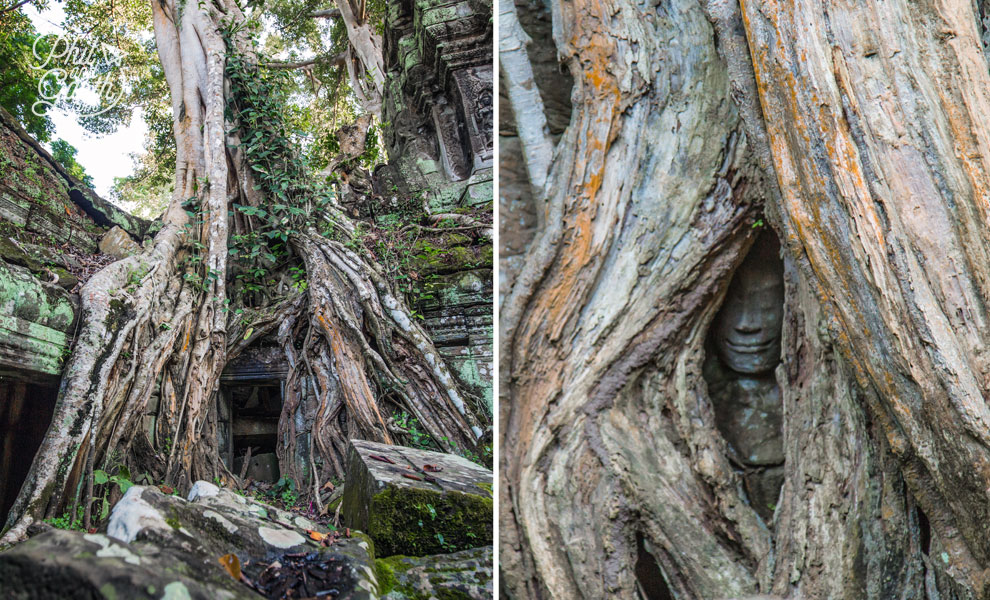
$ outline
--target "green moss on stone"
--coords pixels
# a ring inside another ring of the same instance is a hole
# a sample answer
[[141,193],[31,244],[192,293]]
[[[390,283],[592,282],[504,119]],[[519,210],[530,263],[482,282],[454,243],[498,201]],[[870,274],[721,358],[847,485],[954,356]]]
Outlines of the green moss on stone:
[[422,598],[423,600],[427,598],[408,586],[401,585],[398,580],[400,575],[412,568],[413,564],[406,561],[408,557],[404,555],[397,555],[375,560],[379,596],[383,596],[393,591],[398,592],[410,600]]
[[118,596],[115,587],[110,583],[106,583],[100,587],[100,592],[106,600],[116,600]]
[[402,554],[417,556],[445,553],[491,544],[493,539],[493,502],[492,497],[451,491],[444,492],[420,489],[387,487],[372,498],[368,531],[380,555],[387,556]]
[[490,266],[492,259],[492,247],[487,245],[476,248],[463,246],[442,247],[431,245],[427,242],[419,242],[414,250],[416,253],[411,261],[411,268],[423,275],[437,273],[449,273],[467,270],[481,265]]
[[41,269],[41,264],[29,255],[9,237],[0,237],[0,257],[5,262],[25,266],[33,271],[37,271]]
[[355,530],[350,530],[351,537],[360,539],[368,544],[368,554],[373,560],[376,555],[375,552],[375,544],[373,539],[367,534],[363,532]]
[[[375,560],[379,595],[384,596],[392,592],[408,600],[470,600],[471,596],[464,591],[451,586],[449,578],[442,576],[430,577],[431,590],[429,594],[403,581],[402,575],[416,565],[415,559],[401,555]],[[425,573],[448,573],[472,570],[468,567],[460,569],[425,569]]]

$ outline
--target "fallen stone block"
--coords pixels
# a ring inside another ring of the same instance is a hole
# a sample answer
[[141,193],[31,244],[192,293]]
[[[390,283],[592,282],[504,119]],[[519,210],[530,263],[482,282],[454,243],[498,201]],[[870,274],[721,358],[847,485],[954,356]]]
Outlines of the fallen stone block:
[[111,230],[107,232],[99,242],[99,250],[103,253],[118,259],[122,259],[141,251],[141,246],[136,243],[125,230],[118,226],[114,226]]
[[444,555],[435,555],[424,557],[395,556],[377,560],[381,600],[405,600],[411,598],[454,598],[466,600],[487,600],[493,598],[493,550],[490,546]]
[[310,595],[349,600],[376,600],[378,587],[372,544],[369,537],[352,530],[350,537],[329,535],[329,530],[301,517],[200,480],[193,486],[188,499],[162,493],[157,487],[132,486],[113,509],[104,535],[50,529],[0,554],[0,597],[21,599],[74,598],[176,598],[229,599],[265,597],[232,575],[229,564],[257,589],[271,592],[274,598],[305,575]]
[[301,517],[204,481],[199,481],[191,489],[188,500],[164,494],[155,487],[133,486],[114,508],[109,521],[107,535],[127,541],[147,541],[161,546],[179,549],[215,561],[227,554],[236,554],[246,576],[253,580],[259,577],[266,567],[288,555],[302,555],[317,552],[328,562],[344,564],[348,571],[346,579],[352,582],[354,590],[338,596],[355,600],[372,599],[377,588],[374,572],[374,556],[370,539],[356,531],[350,532],[352,537],[336,539],[330,547],[322,547],[309,533],[326,534],[329,530]]
[[150,544],[128,544],[99,533],[93,534],[53,529],[23,542],[0,554],[0,589],[4,598],[22,600],[39,599],[93,600],[111,598],[146,599],[172,598],[233,600],[259,598],[254,592],[229,576],[220,567],[171,549],[160,548]]
[[341,507],[342,519],[347,526],[366,532],[374,540],[376,556],[383,557],[395,555],[422,556],[452,552],[493,544],[493,525],[492,472],[459,456],[352,439],[348,451],[347,477]]

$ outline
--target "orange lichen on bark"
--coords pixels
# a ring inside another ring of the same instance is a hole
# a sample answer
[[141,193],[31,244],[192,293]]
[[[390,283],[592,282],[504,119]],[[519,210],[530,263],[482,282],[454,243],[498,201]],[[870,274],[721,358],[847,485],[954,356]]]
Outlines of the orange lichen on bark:
[[586,281],[594,278],[581,278],[581,272],[599,254],[593,250],[592,218],[597,209],[598,197],[603,182],[606,160],[619,112],[621,97],[618,85],[608,69],[613,53],[613,45],[606,42],[604,35],[598,33],[591,35],[591,43],[576,49],[587,81],[594,90],[584,103],[587,137],[579,143],[574,155],[574,173],[585,174],[574,198],[568,203],[571,214],[565,217],[567,227],[560,245],[562,251],[561,258],[548,278],[545,290],[536,296],[530,323],[554,323],[553,328],[548,334],[551,341],[557,340],[570,321],[564,317],[586,292]]

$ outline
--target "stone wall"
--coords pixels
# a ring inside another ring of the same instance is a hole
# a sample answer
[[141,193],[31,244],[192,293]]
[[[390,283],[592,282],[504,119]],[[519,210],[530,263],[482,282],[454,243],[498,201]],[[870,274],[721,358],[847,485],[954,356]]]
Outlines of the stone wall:
[[81,275],[100,261],[95,259],[100,241],[109,230],[116,228],[126,237],[140,239],[149,232],[149,222],[131,216],[101,199],[67,174],[35,140],[29,136],[11,116],[0,108],[0,375],[31,380],[38,375],[58,376],[74,330],[78,301],[73,293]]
[[492,2],[465,0],[401,0],[388,4],[384,37],[386,81],[382,120],[385,124],[385,140],[391,161],[379,176],[387,180],[386,192],[394,186],[406,196],[426,193],[430,208],[435,212],[468,205],[484,205],[493,199],[493,85]]
[[[479,255],[468,254],[448,264],[430,264],[424,260],[417,262],[420,276],[418,298],[413,304],[414,310],[422,316],[437,348],[444,356],[452,371],[473,394],[483,399],[489,415],[493,414],[492,388],[493,368],[493,266],[492,247],[490,243],[474,249]],[[458,250],[468,250],[463,246],[451,246],[455,257],[459,255]]]
[[134,246],[149,231],[150,223],[133,217],[107,203],[69,176],[33,138],[9,115],[0,108],[0,522],[4,521],[52,418],[61,372],[77,327],[79,301],[76,293],[80,280],[111,260],[98,252],[109,231]]
[[[493,206],[493,139],[494,135],[493,84],[492,3],[481,0],[401,0],[388,4],[384,38],[385,50],[386,86],[382,118],[390,162],[376,173],[379,191],[423,200],[431,213],[464,211],[481,206],[490,214]],[[419,276],[412,306],[422,316],[438,347],[464,384],[486,402],[490,415],[492,408],[493,280],[491,239],[452,238],[444,248],[444,261],[421,256],[414,267]]]

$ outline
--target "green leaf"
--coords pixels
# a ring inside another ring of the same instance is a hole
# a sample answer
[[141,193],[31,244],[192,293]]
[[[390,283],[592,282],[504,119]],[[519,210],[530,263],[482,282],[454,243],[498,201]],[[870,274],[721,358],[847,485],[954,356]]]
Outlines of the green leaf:
[[102,500],[102,506],[100,514],[100,519],[101,521],[106,519],[109,513],[110,506],[108,501],[105,496]]
[[121,492],[125,494],[127,490],[135,484],[127,479],[119,479],[117,482]]
[[95,470],[93,473],[94,479],[94,483],[99,485],[107,483],[109,479],[107,475],[104,471],[100,470]]

